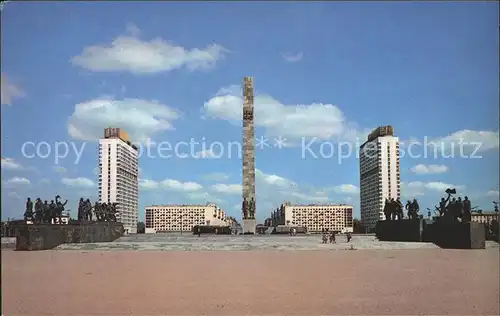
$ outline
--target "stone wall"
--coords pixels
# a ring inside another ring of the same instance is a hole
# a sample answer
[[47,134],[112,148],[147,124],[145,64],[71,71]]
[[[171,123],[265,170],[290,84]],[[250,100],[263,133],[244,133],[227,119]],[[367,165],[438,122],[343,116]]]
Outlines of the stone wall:
[[87,243],[110,242],[115,240],[123,235],[124,231],[123,224],[115,222],[84,222],[80,223],[73,223],[66,225],[43,224],[31,225],[23,224],[16,227],[16,250],[43,250],[52,249],[64,243]]
[[452,221],[439,220],[427,226],[424,231],[427,236],[430,236],[425,239],[429,239],[438,246],[442,248],[453,249],[485,249],[485,226],[481,223],[476,223],[472,222],[468,223],[463,223]]
[[421,226],[422,224],[420,220],[387,220],[385,221],[378,221],[376,225],[376,236],[378,240],[383,241],[390,241],[413,242],[422,242],[421,233]]
[[381,241],[406,242],[428,242],[433,243],[442,248],[453,249],[485,249],[485,228],[483,224],[479,223],[464,223],[440,219],[435,221],[431,220],[406,220],[384,221],[378,221],[376,227],[376,237]]

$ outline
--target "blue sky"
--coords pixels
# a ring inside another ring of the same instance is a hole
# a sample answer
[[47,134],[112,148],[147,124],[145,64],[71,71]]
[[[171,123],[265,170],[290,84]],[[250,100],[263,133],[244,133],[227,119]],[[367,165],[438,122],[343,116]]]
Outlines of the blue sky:
[[[492,210],[492,200],[498,200],[499,148],[498,3],[340,2],[309,3],[223,2],[216,3],[120,2],[54,2],[24,3],[9,2],[2,8],[2,144],[2,218],[22,216],[25,197],[49,199],[58,194],[69,200],[73,211],[80,196],[96,199],[97,140],[108,126],[124,128],[134,141],[144,143],[148,138],[155,142],[140,158],[140,219],[147,204],[216,202],[231,215],[241,218],[241,162],[235,142],[241,141],[241,83],[244,76],[254,76],[256,137],[267,141],[256,147],[257,218],[261,221],[284,200],[303,203],[349,203],[355,206],[355,215],[359,216],[359,169],[355,149],[375,126],[391,124],[403,144],[401,164],[402,195],[404,199],[417,197],[424,209],[436,202],[447,187],[454,187],[484,210]],[[35,154],[34,144],[49,143],[51,152],[47,159]],[[206,147],[181,145],[176,153],[163,148],[192,140],[206,143]],[[430,149],[424,157],[425,140],[439,144],[435,156]],[[412,157],[405,152],[413,141]],[[54,157],[57,144],[61,158]],[[274,140],[279,137],[286,140],[280,144]]]

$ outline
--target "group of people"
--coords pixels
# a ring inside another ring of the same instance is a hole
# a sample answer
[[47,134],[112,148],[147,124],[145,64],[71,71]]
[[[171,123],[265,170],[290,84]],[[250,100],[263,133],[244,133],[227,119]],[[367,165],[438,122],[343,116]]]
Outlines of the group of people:
[[[383,211],[386,220],[400,220],[404,218],[403,210],[403,206],[399,198],[395,201],[394,198],[389,199],[387,198],[384,206]],[[418,219],[419,205],[417,200],[413,198],[413,201],[408,200],[404,208],[407,212],[408,219]]]
[[473,209],[471,206],[471,202],[466,195],[463,201],[461,197],[455,198],[454,196],[452,199],[449,193],[447,198],[441,198],[441,202],[440,200],[439,205],[434,207],[439,211],[440,216],[451,219],[457,220],[461,217],[462,222],[471,222],[471,213]]
[[49,204],[47,200],[43,201],[39,198],[37,198],[34,205],[29,197],[27,198],[26,205],[26,209],[24,215],[24,220],[29,221],[33,221],[36,223],[51,223],[54,218],[58,218],[63,216],[63,212],[68,201],[66,200],[63,204],[59,199],[61,198],[58,194],[53,201],[52,199]]
[[[329,232],[328,229],[323,229],[322,234],[322,243],[325,244],[329,242],[330,243],[336,243],[336,232],[334,231]],[[352,238],[352,236],[350,232],[347,232],[346,234],[347,242],[349,243]]]
[[78,220],[82,220],[93,221],[93,213],[97,221],[116,221],[117,207],[117,203],[100,203],[96,201],[93,206],[89,199],[84,200],[82,197],[79,202],[78,211]]

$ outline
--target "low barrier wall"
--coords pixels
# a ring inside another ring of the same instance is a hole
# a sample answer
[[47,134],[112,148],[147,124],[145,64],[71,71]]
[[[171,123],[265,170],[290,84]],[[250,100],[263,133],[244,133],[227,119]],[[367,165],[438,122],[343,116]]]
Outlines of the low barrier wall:
[[442,248],[457,249],[485,249],[485,228],[483,224],[471,222],[465,223],[443,219],[433,220],[423,220],[405,220],[383,221],[378,221],[376,227],[376,237],[381,241],[425,242],[431,242]]
[[43,250],[52,249],[64,243],[86,243],[109,242],[113,241],[122,236],[124,232],[123,224],[116,222],[83,222],[79,223],[72,222],[66,225],[42,224],[21,224],[16,227],[17,236],[16,237],[16,250]]

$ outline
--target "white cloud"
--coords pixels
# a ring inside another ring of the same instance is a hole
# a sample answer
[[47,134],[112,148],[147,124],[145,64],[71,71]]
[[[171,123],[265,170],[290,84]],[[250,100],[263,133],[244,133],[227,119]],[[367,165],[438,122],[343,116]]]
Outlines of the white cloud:
[[68,170],[67,169],[61,166],[54,166],[53,169],[55,172],[60,173],[64,173]]
[[29,185],[30,183],[31,182],[27,179],[23,177],[14,177],[10,179],[3,182],[6,187],[10,187],[18,185]]
[[202,176],[202,179],[206,181],[224,181],[229,179],[230,177],[228,174],[215,172],[216,173],[212,173],[208,174]]
[[199,158],[203,159],[210,158],[219,157],[219,155],[214,153],[211,149],[207,149],[209,150],[203,150],[199,152],[194,154],[194,158]]
[[169,189],[183,191],[198,191],[202,189],[203,187],[199,184],[195,182],[183,182],[176,180],[171,179],[167,179],[167,180],[162,181],[162,185]]
[[171,179],[167,179],[162,181],[158,181],[147,179],[140,179],[139,184],[142,189],[150,190],[159,189],[164,189],[178,191],[190,192],[199,191],[203,189],[201,185],[195,182],[184,182],[176,180]]
[[[447,153],[454,151],[455,155],[459,155],[461,145],[464,151],[464,154],[469,154],[477,148],[478,153],[493,149],[498,149],[500,140],[499,132],[487,131],[480,131],[468,130],[464,129],[453,133],[445,137],[434,139],[433,138],[432,143],[437,144],[437,151],[444,151]],[[433,146],[432,144],[428,144],[429,148]]]
[[453,189],[454,187],[459,195],[464,194],[465,186],[461,185],[457,185],[441,182],[429,182],[413,181],[406,183],[401,181],[401,192],[403,197],[407,198],[411,198],[425,195],[426,192],[437,193],[444,195],[446,189],[450,188]]
[[62,178],[61,181],[64,184],[68,186],[79,188],[90,188],[95,186],[95,183],[91,180],[87,178],[82,177],[79,177],[75,178]]
[[335,186],[333,189],[334,192],[342,194],[357,194],[359,191],[358,187],[351,184],[341,184],[343,185]]
[[491,190],[486,193],[486,196],[498,199],[500,196],[500,191],[498,190]]
[[[280,136],[290,139],[300,139],[303,137],[309,138],[316,137],[319,139],[330,139],[335,137],[351,141],[368,133],[368,130],[359,131],[357,125],[352,122],[348,122],[343,113],[338,107],[332,104],[314,103],[306,105],[286,105],[266,94],[256,93],[254,97],[254,117],[256,126],[265,128],[267,136]],[[203,107],[203,116],[215,119],[227,120],[237,124],[241,124],[242,112],[242,106],[241,87],[233,85],[219,90],[217,94],[206,102]]]
[[358,188],[351,184],[344,184],[331,187],[317,188],[298,185],[295,181],[275,174],[268,174],[256,168],[256,180],[257,200],[259,204],[259,209],[267,209],[271,211],[285,201],[289,201],[293,203],[350,203],[353,201],[352,196],[358,193]]
[[465,188],[465,186],[461,185],[456,185],[440,182],[429,182],[425,184],[425,186],[427,189],[434,190],[439,192],[444,193],[446,189],[451,188],[453,189],[454,187],[458,192],[456,193],[461,194],[460,191],[463,191]]
[[187,195],[190,200],[197,201],[204,203],[210,202],[213,203],[223,203],[224,201],[212,195],[207,192],[191,192],[187,194]]
[[76,105],[73,113],[68,120],[68,132],[71,138],[88,141],[96,141],[102,136],[104,128],[109,127],[119,127],[124,129],[128,134],[132,142],[138,141],[143,142],[154,135],[160,132],[174,129],[171,122],[179,118],[180,114],[175,110],[154,100],[129,99],[117,100],[104,97],[98,99],[87,101]]
[[190,71],[203,70],[208,70],[214,68],[219,60],[223,59],[228,50],[219,44],[212,44],[203,49],[195,48],[191,49],[187,49],[160,38],[156,38],[150,41],[139,39],[140,31],[135,25],[129,24],[127,28],[128,35],[116,37],[109,45],[95,45],[84,48],[80,55],[73,57],[70,61],[75,65],[96,72],[110,72],[117,71],[130,72],[136,74],[149,74],[172,71],[176,69],[185,68]]
[[303,52],[299,52],[295,54],[285,53],[283,55],[283,59],[284,57],[285,61],[293,63],[301,61],[303,57]]
[[20,164],[13,159],[9,158],[1,158],[1,167],[2,169],[15,170],[20,170],[25,168]]
[[256,177],[256,181],[264,182],[264,183],[282,188],[288,188],[297,186],[298,185],[294,182],[288,179],[279,176],[274,174],[267,174],[256,168],[255,173]]
[[228,194],[241,195],[242,193],[242,185],[240,184],[216,184],[211,187],[211,188],[214,192],[215,191],[219,193]]
[[300,200],[304,201],[319,202],[324,202],[328,201],[329,197],[328,196],[314,195],[310,195],[298,192],[291,192],[290,195],[299,199]]
[[148,190],[158,189],[160,187],[160,183],[156,181],[147,179],[139,179],[139,185],[141,189]]
[[435,174],[444,173],[448,171],[448,167],[444,165],[429,165],[419,164],[414,166],[409,170],[412,172],[418,174]]
[[0,92],[0,101],[1,105],[12,105],[13,100],[16,98],[20,98],[25,96],[25,94],[20,88],[9,82],[9,81],[6,75],[2,73],[1,76],[1,80],[0,85],[1,83]]

